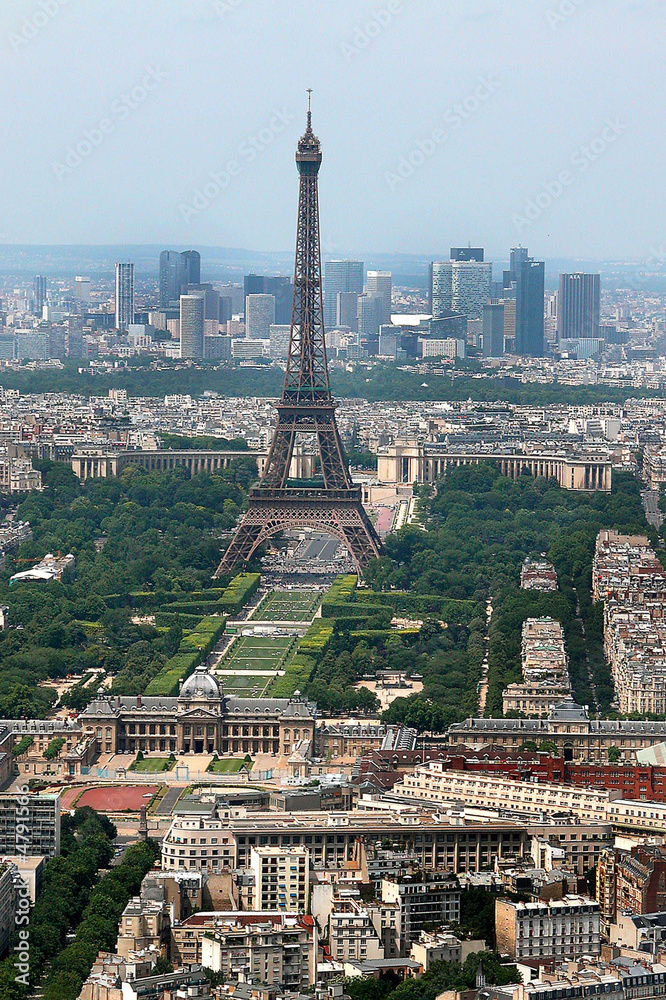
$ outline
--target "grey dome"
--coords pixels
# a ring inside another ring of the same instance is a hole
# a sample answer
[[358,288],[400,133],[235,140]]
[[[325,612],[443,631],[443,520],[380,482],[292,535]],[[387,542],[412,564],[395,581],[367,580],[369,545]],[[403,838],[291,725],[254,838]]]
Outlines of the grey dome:
[[205,699],[209,700],[214,699],[219,699],[221,695],[219,686],[217,682],[204,666],[199,666],[191,676],[186,680],[181,689],[179,696],[182,699]]

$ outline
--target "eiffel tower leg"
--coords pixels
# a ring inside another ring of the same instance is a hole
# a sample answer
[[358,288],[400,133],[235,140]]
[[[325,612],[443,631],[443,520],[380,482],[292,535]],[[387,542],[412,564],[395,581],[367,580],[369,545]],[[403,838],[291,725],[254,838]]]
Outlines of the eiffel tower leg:
[[294,418],[284,422],[279,420],[275,432],[267,460],[263,477],[260,485],[271,488],[283,488],[287,482],[296,433],[296,422]]
[[337,518],[339,534],[345,539],[346,545],[356,565],[360,577],[370,560],[381,555],[381,544],[369,519],[362,507],[351,511],[347,511]]
[[246,514],[243,520],[237,529],[213,577],[216,578],[248,560],[255,546],[261,531],[261,525]]
[[323,476],[326,489],[349,489],[351,485],[344,448],[334,418],[323,419],[318,414],[315,418],[316,432]]

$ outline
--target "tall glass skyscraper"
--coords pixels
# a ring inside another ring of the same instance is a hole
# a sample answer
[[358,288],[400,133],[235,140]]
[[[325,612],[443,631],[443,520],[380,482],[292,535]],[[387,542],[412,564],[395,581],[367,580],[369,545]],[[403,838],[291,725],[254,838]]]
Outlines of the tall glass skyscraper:
[[452,311],[464,315],[467,319],[478,320],[482,318],[484,305],[488,302],[491,296],[492,274],[492,263],[483,261],[484,252],[482,248],[451,248],[451,261],[435,261],[430,266],[430,287],[429,294],[430,310],[434,320],[444,317]]
[[364,272],[364,265],[362,261],[344,260],[333,260],[325,262],[323,315],[325,329],[333,329],[336,324],[337,297],[339,292],[354,292],[359,296],[363,294]]
[[160,308],[178,307],[180,295],[187,292],[188,285],[200,285],[200,256],[199,252],[192,250],[181,252],[165,250],[160,254],[159,273],[159,304]]
[[468,320],[482,320],[484,305],[490,300],[492,279],[492,263],[475,261],[453,261],[452,266],[452,311],[465,315]]
[[579,272],[560,275],[557,315],[558,340],[568,339],[599,338],[600,308],[600,275]]
[[270,326],[276,323],[276,308],[275,297],[270,294],[249,294],[246,299],[245,320],[245,331],[247,339],[270,339]]
[[205,297],[203,293],[181,294],[180,301],[180,352],[181,358],[201,359],[204,353],[204,325]]
[[44,305],[46,301],[46,277],[41,275],[35,275],[33,282],[33,292],[34,314],[41,318]]
[[453,264],[449,261],[435,261],[430,266],[430,310],[434,319],[440,318],[452,309],[452,296]]
[[385,325],[390,323],[391,311],[392,287],[392,275],[390,271],[372,271],[368,270],[366,278],[366,288],[367,294],[380,300],[380,325]]
[[544,303],[545,263],[525,256],[516,266],[515,276],[516,290],[516,313],[515,328],[516,350],[518,354],[538,357],[544,354]]
[[196,285],[201,283],[201,260],[199,252],[192,250],[181,252],[183,285],[189,285],[191,284]]
[[127,330],[130,324],[134,323],[134,263],[116,263],[115,268],[115,328],[121,330]]
[[279,325],[291,324],[291,317],[293,301],[293,281],[288,277],[250,274],[244,276],[244,301],[250,295],[272,295],[275,300],[275,323]]

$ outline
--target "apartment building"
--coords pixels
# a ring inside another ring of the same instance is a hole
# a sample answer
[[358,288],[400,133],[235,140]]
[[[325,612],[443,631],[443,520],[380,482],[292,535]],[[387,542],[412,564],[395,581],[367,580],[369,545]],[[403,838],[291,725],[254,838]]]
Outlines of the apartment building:
[[398,922],[399,943],[401,955],[408,956],[412,945],[419,938],[421,931],[430,927],[459,923],[461,892],[457,877],[446,872],[408,874],[395,878],[383,879],[381,894],[382,902],[398,906]]
[[415,961],[419,962],[425,973],[436,962],[442,961],[463,964],[469,955],[486,950],[486,943],[484,939],[462,940],[450,933],[440,932],[430,932],[422,930],[417,941],[411,945],[410,957]]
[[666,482],[666,450],[663,446],[659,447],[649,445],[645,447],[643,457],[643,473],[646,480],[652,489],[659,490],[661,484]]
[[[571,689],[563,630],[561,624],[549,617],[525,619],[522,628],[521,647],[522,683],[509,684],[503,693],[503,713],[516,712],[523,716],[545,717],[570,695]],[[521,581],[524,575],[528,589],[537,589],[541,577],[528,572],[524,563]]]
[[21,855],[53,857],[60,853],[60,794],[30,793],[23,795],[13,792],[0,793],[0,856],[9,855]]
[[315,755],[331,760],[345,759],[354,761],[369,750],[378,749],[394,750],[392,749],[412,750],[416,747],[417,731],[411,728],[394,725],[353,722],[355,723],[319,723],[315,729],[314,736]]
[[666,849],[655,845],[641,844],[633,847],[628,853],[612,848],[604,851],[597,869],[597,898],[599,902],[605,933],[609,933],[611,924],[615,923],[619,914],[630,914],[639,915],[666,910]]
[[[566,868],[584,877],[598,862],[603,852],[614,843],[613,828],[610,823],[574,822],[569,817],[551,817],[546,823],[529,824],[532,835],[532,857],[537,868],[547,868],[556,867],[555,860],[558,851],[563,852],[563,861]],[[553,864],[549,864],[549,859],[553,859]]]
[[557,959],[569,959],[585,955],[595,955],[600,953],[600,914],[597,902],[585,896],[566,896],[561,899],[544,902],[524,903],[501,899],[495,902],[496,944],[499,952],[517,960],[548,958]]
[[609,749],[617,747],[625,760],[635,761],[636,752],[666,740],[666,722],[634,719],[591,720],[586,708],[575,704],[572,698],[566,698],[545,718],[524,719],[520,718],[470,718],[450,726],[447,732],[447,739],[450,749],[465,747],[480,749],[490,743],[500,750],[517,751],[527,741],[552,741],[565,762],[607,762]]
[[386,958],[385,949],[381,935],[374,925],[369,907],[353,896],[342,893],[333,900],[328,922],[330,951],[332,959],[337,962],[379,960]]
[[426,870],[445,868],[453,872],[478,871],[493,864],[496,857],[525,853],[528,841],[526,827],[518,821],[461,821],[460,816],[441,815],[439,811],[407,805],[370,803],[370,809],[335,812],[299,812],[294,814],[277,812],[255,812],[244,815],[241,807],[222,816],[217,805],[204,815],[176,814],[162,841],[162,867],[168,871],[192,869],[217,872],[223,868],[250,868],[252,847],[306,847],[309,853],[311,868],[342,868],[356,857],[358,841],[374,842],[388,840],[398,849],[408,849],[417,856],[420,867]]
[[620,711],[625,714],[662,715],[666,713],[666,576],[646,536],[625,536],[613,531],[601,531],[597,537],[593,565],[593,594],[595,599],[604,601],[604,650],[610,666]]
[[28,887],[21,877],[17,867],[12,863],[5,860],[0,863],[0,957],[4,956],[7,951],[12,937],[17,929],[16,919],[19,913],[19,906],[24,914],[29,913],[31,901]]
[[610,799],[620,794],[603,789],[590,789],[580,786],[516,780],[502,775],[449,770],[439,762],[432,761],[423,767],[417,767],[412,775],[407,774],[393,788],[392,795],[410,801],[419,800],[430,803],[461,802],[468,806],[491,808],[527,817],[537,817],[548,812],[566,812],[585,820],[608,821]]
[[305,991],[317,978],[317,932],[313,917],[284,913],[231,911],[227,912],[203,912],[194,914],[172,929],[171,961],[188,964],[198,962],[216,972],[221,972],[233,979],[245,978],[272,984],[281,988]]
[[309,851],[303,846],[284,848],[269,846],[254,846],[250,853],[250,866],[254,879],[254,910],[306,912],[309,887]]
[[610,971],[603,968],[591,968],[587,967],[572,972],[568,975],[560,971],[551,974],[541,971],[538,978],[524,983],[490,988],[489,992],[492,1000],[563,1000],[581,1000],[585,998],[609,1000],[628,1000],[629,995],[624,992],[622,978],[616,971]]
[[532,590],[540,592],[552,592],[557,591],[558,587],[557,575],[554,567],[547,559],[533,559],[527,555],[521,567],[521,589]]
[[151,870],[143,879],[139,895],[129,900],[121,916],[115,950],[120,957],[127,958],[136,953],[153,950],[159,953],[164,949],[169,953],[171,928],[195,910],[202,907],[202,891],[204,878],[201,872],[186,872],[166,873],[162,871]]

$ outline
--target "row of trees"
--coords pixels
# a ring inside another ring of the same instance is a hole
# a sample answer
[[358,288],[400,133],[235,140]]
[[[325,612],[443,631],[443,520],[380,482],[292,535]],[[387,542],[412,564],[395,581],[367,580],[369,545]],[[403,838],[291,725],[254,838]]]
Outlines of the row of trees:
[[[0,963],[0,1000],[23,1000],[32,994],[37,983],[43,982],[43,1000],[75,1000],[100,949],[114,951],[119,918],[129,899],[138,893],[142,880],[160,854],[158,844],[150,841],[132,846],[126,851],[121,863],[100,877],[100,869],[105,869],[113,855],[113,841],[117,830],[106,817],[86,807],[64,815],[61,822],[61,854],[47,862],[40,893],[30,915],[29,923],[18,928],[8,956]],[[28,942],[29,971],[23,971],[21,952],[15,952],[13,947],[20,930]],[[74,941],[66,946],[67,935],[75,929]]]
[[[23,393],[46,392],[68,392],[86,396],[103,394],[110,388],[126,389],[130,396],[162,396],[173,393],[188,393],[196,397],[208,389],[227,397],[244,396],[279,397],[285,375],[280,367],[258,359],[250,370],[228,362],[216,366],[201,364],[191,365],[163,362],[157,371],[150,362],[135,358],[124,367],[103,373],[82,365],[80,361],[65,362],[62,370],[13,370],[3,373],[3,385]],[[413,400],[484,401],[528,404],[622,402],[629,396],[646,395],[647,391],[603,386],[575,386],[533,383],[525,384],[514,378],[487,374],[484,378],[472,377],[482,370],[477,361],[456,361],[445,375],[431,373],[424,381],[422,373],[411,372],[391,363],[374,365],[370,371],[363,366],[352,372],[335,371],[330,374],[333,390],[338,397],[357,397],[372,401]]]
[[[81,485],[66,465],[41,462],[45,491],[28,495],[19,506],[18,517],[30,521],[34,541],[24,544],[0,576],[0,601],[9,607],[10,628],[0,634],[0,718],[43,717],[55,699],[54,689],[40,683],[75,672],[87,673],[96,668],[116,675],[115,694],[140,694],[180,644],[182,629],[177,621],[166,631],[132,621],[131,591],[156,590],[174,600],[208,588],[220,557],[219,536],[233,528],[249,484],[257,477],[255,460],[241,457],[220,473],[191,476],[181,467],[168,472],[151,472],[128,466],[118,478],[90,480]],[[47,584],[9,584],[10,575],[40,559],[48,551],[72,552],[76,559],[76,580]],[[95,692],[96,684],[74,689],[66,700],[72,709],[81,709]]]
[[[427,515],[427,529],[408,527],[386,539],[384,556],[370,565],[365,576],[376,590],[405,589],[417,594],[441,594],[451,598],[475,600],[481,605],[490,598],[493,608],[489,640],[489,688],[486,713],[501,714],[501,692],[506,683],[520,679],[520,636],[523,620],[532,615],[550,614],[561,621],[565,630],[575,696],[584,704],[593,704],[588,675],[589,662],[601,707],[606,708],[612,696],[612,686],[602,647],[602,609],[591,600],[591,567],[596,536],[601,528],[613,528],[630,533],[643,532],[656,537],[645,521],[638,484],[631,474],[615,474],[612,494],[582,493],[561,489],[554,480],[534,479],[525,474],[515,481],[501,475],[497,467],[484,463],[453,469],[436,485],[419,488],[420,501]],[[440,639],[419,642],[411,653],[413,668],[424,674],[424,693],[392,703],[386,717],[392,721],[405,721],[422,729],[440,729],[475,710],[485,622],[479,617],[471,622],[468,634],[448,627],[445,638],[453,644],[444,650]],[[528,554],[545,552],[557,569],[560,591],[554,595],[541,595],[519,590],[520,565]]]

